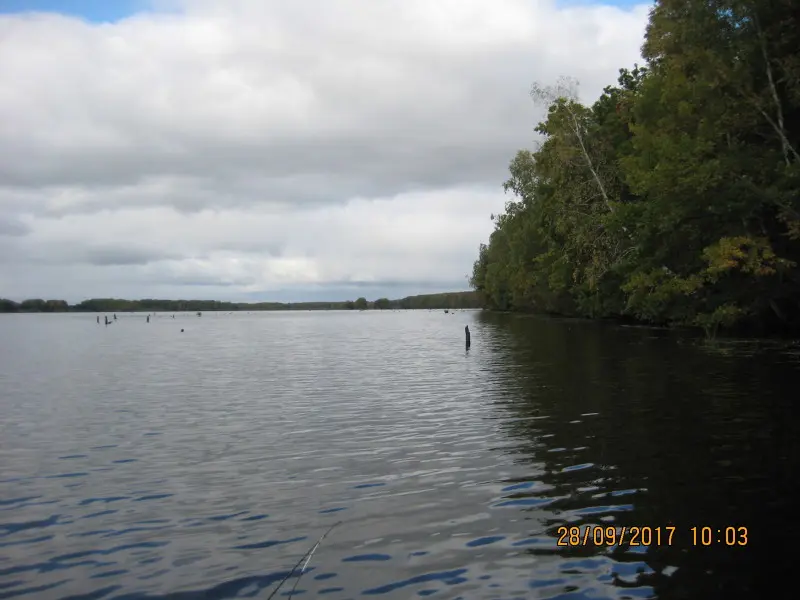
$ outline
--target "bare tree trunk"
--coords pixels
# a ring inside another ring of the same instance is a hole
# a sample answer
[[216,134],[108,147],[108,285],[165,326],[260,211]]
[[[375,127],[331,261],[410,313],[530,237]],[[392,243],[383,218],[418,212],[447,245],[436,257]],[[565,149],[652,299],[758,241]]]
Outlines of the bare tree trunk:
[[776,119],[773,120],[763,109],[759,109],[762,114],[775,130],[781,140],[782,150],[785,162],[788,167],[791,163],[790,155],[796,160],[800,159],[797,150],[793,148],[786,134],[782,106],[774,79],[772,68],[768,54],[766,42],[757,15],[754,15],[754,21],[756,28],[762,55],[765,63],[766,72],[772,98],[775,106],[776,114]]
[[607,193],[605,187],[596,170],[585,146],[582,133],[579,124],[575,115],[571,108],[567,107],[573,123],[573,130],[579,143],[583,155],[587,165],[598,187],[607,207],[610,212],[615,212]]

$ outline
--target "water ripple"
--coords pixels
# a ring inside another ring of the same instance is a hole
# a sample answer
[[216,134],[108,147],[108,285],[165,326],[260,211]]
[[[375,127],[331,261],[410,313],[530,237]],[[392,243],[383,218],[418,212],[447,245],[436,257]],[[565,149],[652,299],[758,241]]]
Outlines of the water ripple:
[[391,556],[384,554],[362,554],[343,558],[342,561],[345,562],[354,562],[377,561],[384,561],[391,560]]
[[285,540],[271,540],[265,541],[249,544],[234,546],[235,549],[262,549],[284,544],[289,544],[294,542],[301,541],[307,539],[306,536],[301,536],[299,537],[293,538]]
[[[344,521],[321,542],[302,576],[296,571],[281,591],[344,600],[367,596],[463,599],[562,598],[579,599],[757,597],[795,570],[790,554],[779,550],[793,530],[798,405],[793,399],[800,363],[777,349],[727,352],[681,336],[564,320],[458,312],[459,320],[440,311],[291,312],[285,313],[176,315],[191,335],[175,335],[175,320],[156,316],[146,328],[138,315],[123,315],[114,328],[97,328],[93,315],[0,315],[0,472],[0,599],[194,600],[268,596],[335,522]],[[673,545],[559,544],[559,528],[668,527],[677,526]],[[692,546],[691,526],[724,528],[733,523],[749,527],[753,541],[749,547]],[[461,337],[468,323],[473,346],[466,352]]]

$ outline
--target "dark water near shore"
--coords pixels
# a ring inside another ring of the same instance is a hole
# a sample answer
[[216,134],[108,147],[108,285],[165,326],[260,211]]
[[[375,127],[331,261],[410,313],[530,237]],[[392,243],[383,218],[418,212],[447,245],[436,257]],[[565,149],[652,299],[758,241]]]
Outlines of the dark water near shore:
[[[0,315],[0,598],[264,598],[331,524],[341,521],[314,554],[294,593],[299,597],[460,598],[739,598],[796,596],[797,498],[800,351],[775,344],[727,341],[712,345],[672,333],[581,322],[463,312],[371,312],[246,314],[161,317],[146,325],[143,315],[123,315],[111,326],[95,325],[94,315]],[[591,529],[587,546],[581,543],[587,526],[652,528],[651,546],[609,545],[607,529]],[[580,527],[579,547],[557,546],[560,526]],[[691,527],[711,527],[711,545],[694,544]],[[463,325],[472,330],[472,349],[464,352]],[[295,577],[280,590],[289,593]]]

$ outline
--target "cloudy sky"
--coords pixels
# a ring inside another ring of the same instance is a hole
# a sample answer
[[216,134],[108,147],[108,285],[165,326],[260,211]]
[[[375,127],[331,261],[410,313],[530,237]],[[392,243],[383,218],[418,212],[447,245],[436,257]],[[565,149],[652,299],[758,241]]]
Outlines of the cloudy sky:
[[88,297],[310,300],[391,297],[464,289],[478,246],[493,230],[489,215],[502,209],[505,199],[501,185],[515,151],[534,145],[534,126],[542,114],[527,95],[532,81],[550,82],[565,74],[580,79],[582,99],[589,101],[616,79],[617,69],[637,62],[649,5],[631,1],[471,0],[0,0],[0,293],[17,301],[29,297],[62,298],[74,303]]

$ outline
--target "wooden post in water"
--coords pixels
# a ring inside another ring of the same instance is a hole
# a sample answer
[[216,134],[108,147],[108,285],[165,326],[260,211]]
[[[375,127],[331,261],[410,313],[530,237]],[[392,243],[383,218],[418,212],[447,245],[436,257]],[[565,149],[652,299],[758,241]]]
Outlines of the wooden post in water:
[[465,326],[466,346],[467,351],[470,348],[471,344],[470,334],[469,327]]

